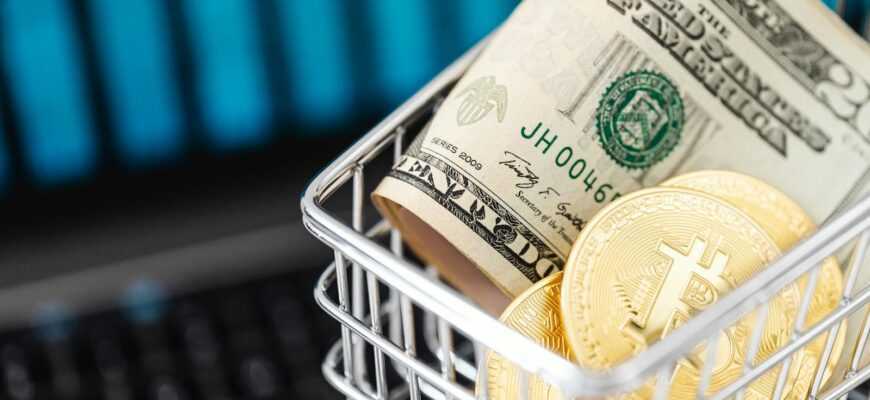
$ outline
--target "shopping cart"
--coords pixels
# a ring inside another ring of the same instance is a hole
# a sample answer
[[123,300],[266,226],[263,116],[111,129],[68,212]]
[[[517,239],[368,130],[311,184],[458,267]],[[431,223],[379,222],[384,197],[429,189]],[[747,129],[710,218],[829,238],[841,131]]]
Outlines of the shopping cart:
[[[486,398],[486,384],[474,387],[485,351],[495,351],[522,368],[519,393],[523,396],[528,374],[535,374],[559,388],[566,397],[600,397],[624,392],[645,384],[654,384],[656,399],[668,398],[670,377],[676,365],[700,344],[712,345],[722,331],[755,310],[756,326],[765,326],[768,301],[788,285],[807,275],[807,289],[799,308],[796,327],[789,341],[777,352],[761,362],[753,362],[759,346],[761,328],[752,333],[742,377],[711,396],[706,396],[716,352],[708,351],[697,397],[742,398],[742,390],[764,373],[780,365],[773,398],[781,398],[793,353],[828,331],[821,364],[827,366],[836,337],[845,326],[840,323],[853,314],[861,333],[845,345],[843,356],[850,359],[846,372],[823,384],[822,368],[814,375],[810,391],[813,398],[828,399],[843,397],[870,377],[870,367],[860,365],[870,327],[863,318],[870,295],[870,289],[858,283],[870,229],[870,197],[831,218],[811,237],[799,244],[766,269],[678,329],[643,352],[606,372],[584,369],[547,350],[505,326],[437,279],[437,274],[404,256],[400,235],[383,221],[366,226],[362,217],[372,214],[365,183],[380,181],[373,166],[380,159],[398,160],[408,139],[429,118],[479,51],[475,48],[454,63],[345,152],[312,181],[300,202],[307,229],[334,250],[335,258],[321,276],[313,293],[320,306],[341,324],[341,338],[327,354],[322,367],[326,380],[350,399],[465,399]],[[839,308],[813,326],[804,326],[810,299],[817,283],[820,261],[833,254],[846,266],[844,294]],[[352,214],[348,222],[328,210],[330,202],[341,202],[343,190],[352,196]]]

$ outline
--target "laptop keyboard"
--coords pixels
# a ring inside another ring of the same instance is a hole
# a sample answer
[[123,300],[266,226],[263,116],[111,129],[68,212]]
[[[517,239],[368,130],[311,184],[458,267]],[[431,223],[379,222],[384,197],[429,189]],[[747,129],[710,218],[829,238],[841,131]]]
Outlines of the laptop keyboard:
[[98,399],[117,400],[136,399],[173,400],[196,399],[326,399],[339,397],[321,377],[320,366],[322,356],[338,335],[338,326],[321,312],[314,303],[312,291],[319,269],[295,270],[287,276],[168,299],[163,298],[159,289],[152,284],[145,284],[128,298],[122,299],[119,309],[71,318],[51,314],[37,327],[8,333],[0,336],[0,397],[18,400],[41,399]]
[[[258,281],[166,299],[161,296],[158,287],[144,285],[120,302],[125,305],[113,310],[68,319],[53,315],[38,327],[0,334],[0,399],[22,400],[39,399],[92,399],[121,400],[338,399],[342,397],[322,378],[320,367],[324,354],[339,336],[339,326],[316,306],[311,292],[321,269],[307,269]],[[848,395],[851,400],[866,400],[867,386],[863,385]]]

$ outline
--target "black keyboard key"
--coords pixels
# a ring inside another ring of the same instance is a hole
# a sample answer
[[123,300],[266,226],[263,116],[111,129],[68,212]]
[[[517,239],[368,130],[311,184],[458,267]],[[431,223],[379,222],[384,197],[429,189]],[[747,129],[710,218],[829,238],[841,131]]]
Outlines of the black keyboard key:
[[340,398],[339,393],[327,383],[319,372],[319,367],[311,367],[319,373],[309,374],[302,377],[297,377],[294,381],[294,389],[296,396],[295,398],[302,399],[314,399],[325,400],[334,399],[336,400]]
[[251,355],[243,359],[239,368],[241,386],[243,391],[248,398],[255,399],[276,399],[283,396],[281,386],[280,379],[275,370],[275,366],[271,360],[262,355]]
[[140,349],[140,367],[142,381],[145,386],[145,392],[149,394],[148,399],[160,400],[167,399],[190,399],[190,387],[186,378],[186,371],[166,345],[166,339],[163,332],[155,325],[134,327],[135,336],[138,340]]
[[6,344],[0,350],[0,363],[2,363],[4,388],[5,393],[10,399],[17,400],[29,400],[37,398],[36,382],[34,378],[28,355],[22,347],[12,344]]
[[59,399],[78,399],[83,398],[81,376],[80,370],[76,368],[71,350],[66,343],[50,343],[46,348],[47,358],[52,368],[52,384],[55,397]]
[[296,398],[334,398],[336,393],[324,380],[319,367],[320,361],[318,346],[314,339],[318,335],[310,311],[306,309],[304,300],[298,298],[302,292],[296,290],[290,285],[275,285],[265,290],[262,297],[264,307],[267,311],[271,325],[280,345],[282,360],[288,369],[287,374],[292,381],[292,388]]
[[289,366],[310,365],[312,353],[312,345],[309,332],[310,327],[303,309],[299,302],[289,296],[278,293],[273,293],[266,296],[265,302],[274,331],[281,345],[284,360]]
[[168,334],[167,310],[169,303],[161,286],[154,281],[140,280],[130,286],[123,299],[124,313],[130,325],[130,329],[139,354],[139,361],[146,398],[150,400],[185,400],[191,398],[190,386],[186,377],[186,369],[177,359]]
[[139,355],[139,362],[146,373],[157,374],[173,370],[173,363],[164,325],[167,303],[163,289],[157,283],[146,280],[140,280],[131,285],[122,298],[123,312]]
[[121,321],[116,319],[93,322],[89,333],[91,356],[94,362],[103,397],[107,400],[129,400],[134,399],[132,363],[130,354],[126,351],[129,346],[125,346]]
[[198,392],[202,398],[213,399],[227,399],[232,397],[230,388],[227,384],[226,374],[223,363],[223,348],[217,333],[209,316],[207,310],[192,303],[187,302],[178,307],[176,314],[176,327],[182,343],[183,351],[190,365],[194,382]]
[[165,375],[159,375],[152,379],[148,387],[149,400],[186,400],[190,398],[187,392],[179,381],[171,376]]
[[183,347],[194,367],[212,367],[219,363],[221,356],[221,346],[218,341],[217,334],[205,310],[190,303],[180,305],[177,315],[177,324],[181,334],[183,342]]
[[225,374],[218,375],[211,372],[198,372],[194,373],[195,387],[196,398],[214,400],[227,400],[237,398],[227,383],[225,378]]
[[77,339],[74,335],[74,327],[75,323],[70,313],[61,306],[55,305],[50,305],[45,307],[37,313],[35,329],[43,348],[50,369],[52,392],[56,399],[76,399],[93,398],[85,394],[85,385],[83,381],[84,365],[80,356],[81,348]]
[[269,326],[264,323],[261,311],[248,293],[237,293],[218,302],[222,320],[228,336],[228,349],[232,357],[230,361],[235,365],[235,376],[237,384],[246,399],[263,399],[286,398],[286,388],[284,375],[278,375],[276,362],[272,355],[275,344],[271,342],[267,334]]

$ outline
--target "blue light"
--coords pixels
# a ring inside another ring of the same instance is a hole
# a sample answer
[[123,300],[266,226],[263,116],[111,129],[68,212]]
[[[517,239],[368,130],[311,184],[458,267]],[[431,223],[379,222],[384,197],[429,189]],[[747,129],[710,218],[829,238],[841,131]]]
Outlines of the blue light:
[[58,303],[48,303],[40,306],[35,313],[34,318],[34,324],[40,338],[48,342],[58,342],[68,338],[75,325],[71,312],[65,305]]
[[188,19],[193,47],[193,58],[196,62],[197,94],[208,133],[216,149],[225,150],[265,143],[270,116],[270,109],[265,72],[252,2],[244,0],[212,0],[205,2],[194,0],[184,0],[185,12]]
[[863,16],[861,25],[860,30],[866,40],[870,41],[870,0],[863,0],[863,6],[861,11]]
[[[0,126],[0,193],[5,192],[9,184],[11,172],[10,169],[10,163],[7,145],[5,141],[5,135],[2,126]],[[0,102],[4,101],[4,99],[0,98]]]
[[837,6],[840,1],[846,1],[844,0],[822,0],[822,1],[826,6],[832,10],[837,10]]
[[178,156],[183,147],[182,120],[170,56],[166,16],[159,7],[161,3],[150,0],[91,0],[89,5],[96,32],[95,38],[99,47],[100,60],[107,78],[113,120],[118,136],[117,140],[122,158],[129,166],[135,167],[162,162]]
[[4,57],[22,133],[21,141],[27,164],[40,184],[53,185],[83,177],[91,173],[96,164],[96,140],[88,111],[79,56],[80,46],[70,25],[71,18],[66,2],[51,0],[10,0],[3,3],[0,13],[4,43]]
[[517,6],[517,2],[513,0],[486,0],[464,1],[460,1],[462,7],[460,12],[461,23],[462,43],[464,48],[469,48],[475,44],[489,33],[508,17],[513,9]]
[[845,3],[843,19],[859,34],[864,34],[866,26],[865,27],[868,10],[868,6],[870,6],[870,1],[866,0],[862,1],[859,0],[855,1],[849,1]]
[[277,2],[280,12],[289,70],[287,74],[291,77],[290,90],[293,97],[293,113],[301,118],[305,123],[325,124],[342,119],[350,109],[353,95],[352,80],[348,54],[349,48],[344,29],[347,25],[342,13],[347,4],[339,0],[289,0]]
[[378,92],[386,95],[386,102],[393,107],[411,95],[435,73],[438,66],[434,57],[435,38],[433,37],[432,22],[428,17],[428,7],[432,6],[431,2],[423,0],[369,0],[368,5],[372,18],[370,22],[374,41],[375,73],[381,87]]
[[145,278],[140,278],[131,283],[124,293],[121,299],[121,303],[124,309],[124,313],[127,318],[134,322],[141,323],[149,323],[157,321],[165,314],[166,308],[167,294],[163,286],[153,280]]

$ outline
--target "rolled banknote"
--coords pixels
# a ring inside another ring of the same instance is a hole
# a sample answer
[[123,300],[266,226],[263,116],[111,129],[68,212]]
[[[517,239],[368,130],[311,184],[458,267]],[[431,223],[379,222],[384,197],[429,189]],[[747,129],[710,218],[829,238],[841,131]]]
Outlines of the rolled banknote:
[[813,0],[730,0],[527,0],[521,3],[446,99],[429,126],[372,195],[384,215],[403,232],[411,247],[426,261],[437,266],[448,280],[493,313],[544,276],[560,270],[578,233],[597,210],[626,193],[655,184],[675,174],[702,169],[730,170],[754,176],[779,188],[802,205],[819,223],[853,193],[870,164],[870,54],[865,44]]

